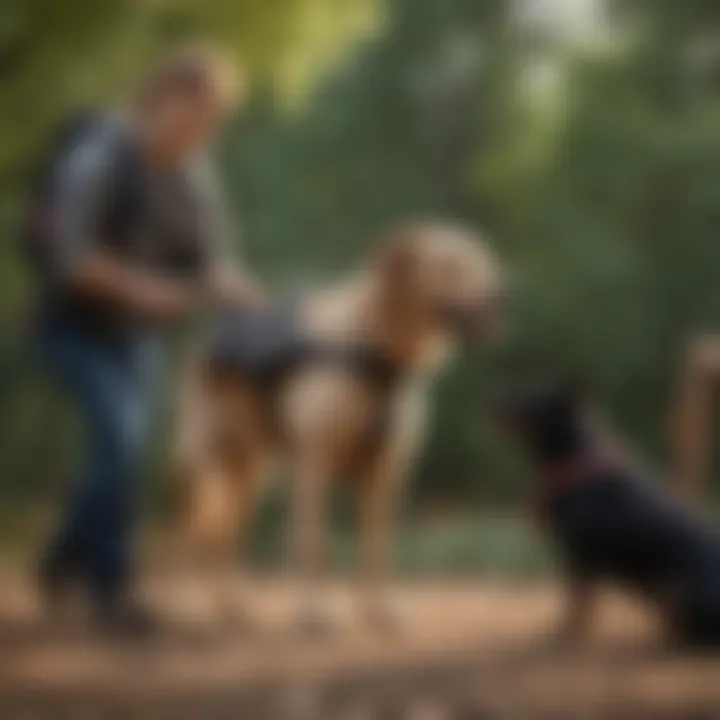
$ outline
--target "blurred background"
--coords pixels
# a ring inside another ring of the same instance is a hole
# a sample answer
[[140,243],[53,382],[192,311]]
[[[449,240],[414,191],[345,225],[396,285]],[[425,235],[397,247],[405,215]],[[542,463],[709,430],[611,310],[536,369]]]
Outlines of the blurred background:
[[[465,356],[440,382],[429,442],[411,484],[398,553],[407,569],[535,568],[537,550],[521,532],[517,509],[525,494],[523,468],[513,450],[493,434],[485,399],[505,376],[535,367],[560,369],[583,377],[634,443],[658,464],[668,460],[668,419],[687,338],[720,325],[720,6],[700,0],[113,0],[4,0],[0,17],[0,253],[0,542],[11,549],[32,538],[63,494],[78,444],[72,417],[36,367],[22,330],[29,285],[17,249],[16,228],[31,179],[52,128],[73,108],[117,101],[148,61],[182,39],[200,36],[220,41],[247,67],[254,87],[249,109],[228,126],[215,152],[236,224],[236,239],[245,262],[278,292],[323,281],[353,266],[382,226],[409,215],[459,217],[484,228],[511,270],[515,292],[512,339],[506,347],[480,358]],[[269,498],[257,531],[256,554],[260,560],[277,557],[283,492]],[[163,438],[156,435],[147,481],[150,516],[167,505],[162,480]],[[339,554],[351,519],[338,498]]]

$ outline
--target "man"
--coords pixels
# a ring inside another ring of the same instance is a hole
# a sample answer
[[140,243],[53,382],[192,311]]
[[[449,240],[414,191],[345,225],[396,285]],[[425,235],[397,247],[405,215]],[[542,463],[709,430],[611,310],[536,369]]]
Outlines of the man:
[[40,588],[46,602],[57,603],[71,584],[81,583],[89,592],[98,622],[110,630],[146,629],[151,617],[131,596],[133,509],[142,449],[158,377],[157,351],[163,328],[187,316],[208,291],[226,302],[252,304],[260,297],[257,287],[238,270],[228,251],[226,230],[217,192],[203,155],[208,143],[237,100],[238,87],[227,62],[211,49],[194,47],[178,51],[147,75],[125,113],[98,113],[84,120],[52,160],[35,213],[34,242],[42,247],[42,293],[38,323],[38,340],[49,369],[65,388],[80,416],[86,435],[85,462],[62,523],[41,564]]

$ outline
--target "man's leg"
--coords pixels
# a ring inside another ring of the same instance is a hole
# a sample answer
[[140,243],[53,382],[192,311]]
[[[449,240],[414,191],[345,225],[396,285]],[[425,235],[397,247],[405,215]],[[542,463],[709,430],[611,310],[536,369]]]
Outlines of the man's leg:
[[130,571],[130,553],[129,542],[134,512],[133,506],[148,406],[148,393],[140,381],[130,348],[113,349],[77,338],[71,338],[57,345],[53,364],[79,409],[86,433],[88,446],[85,469],[72,495],[68,516],[48,555],[49,561],[57,567],[76,569],[88,583],[100,608],[108,608],[122,598]]
[[87,561],[86,553],[87,549],[84,506],[87,487],[93,482],[95,452],[92,441],[94,418],[90,411],[94,395],[101,392],[98,388],[108,383],[101,380],[108,360],[101,348],[68,323],[56,322],[41,329],[39,336],[40,349],[50,372],[68,396],[82,428],[84,447],[79,478],[75,480],[70,490],[64,515],[47,548],[41,563],[41,580],[45,594],[64,588],[69,579],[85,577]]
[[130,541],[135,515],[136,495],[145,426],[145,400],[130,379],[120,368],[112,382],[95,396],[95,408],[89,416],[94,418],[93,426],[89,428],[90,448],[88,472],[82,485],[74,509],[75,521],[83,533],[85,567],[92,589],[101,606],[110,605],[123,598],[132,569]]
[[88,568],[94,589],[101,604],[126,600],[128,586],[134,572],[134,557],[133,538],[137,517],[137,498],[146,438],[157,395],[158,358],[152,351],[156,347],[138,342],[119,358],[118,373],[107,398],[111,406],[99,408],[106,423],[98,423],[92,446],[97,455],[92,461],[95,478],[87,512],[88,537],[93,539],[87,553]]

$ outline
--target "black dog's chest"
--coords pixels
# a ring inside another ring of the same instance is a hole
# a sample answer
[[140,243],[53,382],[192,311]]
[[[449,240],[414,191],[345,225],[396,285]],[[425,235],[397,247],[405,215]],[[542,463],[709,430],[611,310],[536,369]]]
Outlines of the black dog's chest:
[[667,504],[621,480],[610,480],[575,490],[555,500],[551,508],[550,519],[554,534],[574,566],[584,573],[601,575],[640,591],[650,591],[674,581],[677,576],[690,571],[694,540],[692,530]]

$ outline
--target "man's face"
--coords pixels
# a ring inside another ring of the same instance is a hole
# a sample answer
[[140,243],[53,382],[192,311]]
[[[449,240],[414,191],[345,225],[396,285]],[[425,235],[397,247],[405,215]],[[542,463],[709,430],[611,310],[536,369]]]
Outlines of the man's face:
[[217,134],[222,122],[229,113],[229,107],[227,101],[210,88],[200,93],[194,94],[175,93],[167,96],[161,104],[159,110],[159,130],[157,140],[163,154],[172,160],[178,160],[193,154],[202,147]]

